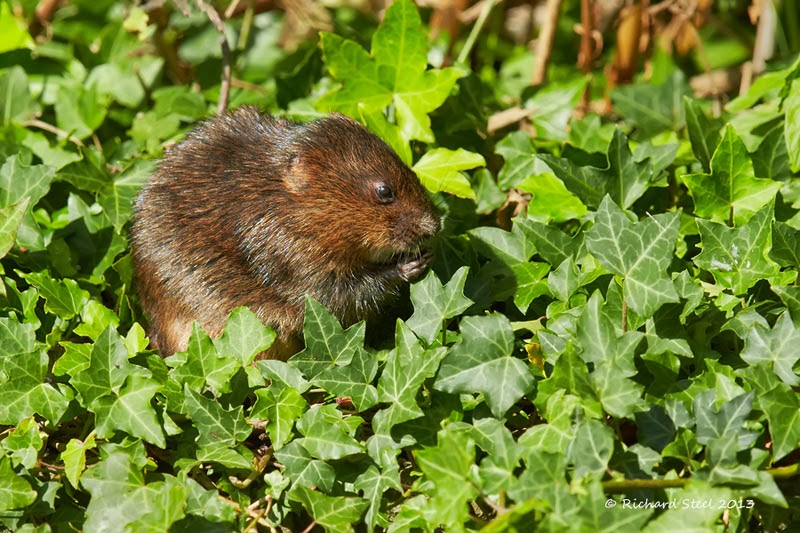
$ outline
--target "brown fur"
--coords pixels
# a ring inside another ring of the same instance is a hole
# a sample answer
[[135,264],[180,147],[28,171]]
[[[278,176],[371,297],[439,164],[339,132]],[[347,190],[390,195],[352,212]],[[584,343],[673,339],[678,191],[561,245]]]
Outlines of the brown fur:
[[[220,335],[230,310],[246,305],[278,333],[278,340],[264,357],[285,359],[300,348],[305,294],[317,299],[347,325],[368,317],[405,282],[423,273],[431,257],[419,253],[419,246],[439,230],[439,217],[414,174],[386,144],[355,121],[338,114],[303,125],[260,114],[255,108],[247,107],[203,123],[168,154],[137,200],[132,235],[137,289],[144,309],[151,317],[150,337],[163,356],[185,349],[193,321],[197,321],[212,335]],[[394,191],[394,202],[382,203],[376,193],[377,183],[387,184]]]

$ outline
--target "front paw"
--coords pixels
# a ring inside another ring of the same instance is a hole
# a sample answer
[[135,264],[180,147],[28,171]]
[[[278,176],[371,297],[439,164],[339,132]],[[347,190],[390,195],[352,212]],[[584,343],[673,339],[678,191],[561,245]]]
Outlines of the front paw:
[[427,250],[421,253],[407,256],[403,255],[398,261],[396,268],[398,276],[405,282],[411,282],[422,276],[430,264],[433,258],[433,251]]

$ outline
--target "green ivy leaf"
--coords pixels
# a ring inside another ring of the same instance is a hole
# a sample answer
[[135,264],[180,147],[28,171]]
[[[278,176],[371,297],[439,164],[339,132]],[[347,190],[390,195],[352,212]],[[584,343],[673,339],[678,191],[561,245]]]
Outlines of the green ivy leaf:
[[298,487],[317,488],[324,491],[331,491],[336,474],[332,466],[325,462],[312,458],[308,451],[296,441],[293,441],[275,453],[276,458],[286,467],[286,476],[292,479],[294,490]]
[[[766,135],[756,151],[750,154],[754,169],[755,176],[761,178],[784,182],[789,182],[792,177],[792,172],[790,168],[788,152],[784,137],[784,125],[782,124],[775,128]],[[782,190],[782,195],[786,196],[786,190]]]
[[711,173],[711,163],[713,155],[720,141],[719,128],[710,120],[706,116],[698,103],[694,100],[688,97],[684,97],[684,103],[687,131],[692,146],[692,150],[698,161],[702,164],[704,172],[707,174]]
[[672,283],[665,271],[672,259],[679,226],[680,213],[666,213],[650,217],[637,223],[632,223],[610,198],[605,197],[595,217],[595,224],[586,236],[586,246],[600,263],[613,273],[623,277],[623,292],[625,300],[633,311],[643,317],[649,317],[665,303],[678,301],[678,296]]
[[223,333],[218,339],[214,339],[214,344],[219,354],[228,357],[233,357],[244,365],[251,364],[257,355],[271,346],[276,335],[269,327],[265,326],[255,314],[248,307],[241,307],[233,310],[229,316]]
[[642,409],[642,387],[630,379],[638,373],[634,363],[633,353],[642,338],[642,333],[637,331],[629,331],[618,337],[615,328],[603,311],[602,300],[599,293],[595,292],[587,303],[579,319],[576,332],[578,341],[582,349],[581,357],[584,361],[593,365],[594,370],[590,375],[590,379],[597,396],[606,412],[617,418],[631,417],[634,412]]
[[290,359],[290,363],[301,371],[309,378],[313,378],[327,369],[350,364],[357,350],[364,345],[365,324],[361,322],[349,328],[344,330],[334,315],[321,304],[307,296],[304,324],[305,349]]
[[440,362],[448,351],[442,347],[427,349],[423,348],[410,328],[398,319],[395,336],[395,348],[390,354],[379,380],[378,393],[380,402],[388,403],[389,407],[377,412],[373,420],[373,428],[377,434],[388,434],[392,427],[402,422],[414,419],[424,414],[417,404],[416,397],[422,383],[435,374]]
[[410,295],[415,310],[406,325],[428,344],[432,344],[437,335],[441,331],[445,321],[461,314],[472,305],[473,301],[464,296],[463,292],[468,272],[468,267],[461,267],[446,284],[442,285],[439,279],[433,271],[429,272],[423,279],[411,286]]
[[760,209],[772,201],[781,187],[781,183],[756,178],[746,147],[732,127],[728,125],[714,153],[711,163],[711,172],[707,174],[691,174],[682,176],[695,202],[695,212],[697,216],[720,222],[732,220],[737,227],[744,224]]
[[118,395],[129,374],[140,371],[129,362],[127,349],[122,339],[113,327],[109,327],[98,337],[92,348],[89,367],[73,376],[71,382],[83,399],[86,406],[90,405],[97,399],[106,395]]
[[416,461],[423,473],[434,485],[427,508],[429,520],[434,524],[441,525],[447,530],[460,525],[467,519],[469,507],[467,503],[477,496],[478,492],[469,478],[469,471],[475,460],[474,443],[464,435],[457,432],[443,430],[439,432],[437,446],[417,451],[415,455]]
[[10,511],[27,507],[35,502],[38,494],[32,488],[29,482],[14,472],[9,457],[4,456],[0,458],[0,511]]
[[[29,91],[29,79],[24,69],[20,66],[13,66],[0,72],[0,105],[2,105],[3,112],[1,117],[0,124],[5,125],[12,123],[20,123],[33,118],[41,113],[41,108]],[[5,172],[0,172],[1,176]]]
[[132,374],[127,377],[125,386],[121,389],[118,395],[108,395],[100,397],[93,401],[90,409],[97,414],[96,430],[97,436],[101,438],[111,438],[116,430],[126,431],[131,436],[140,438],[161,448],[165,447],[166,443],[163,431],[151,403],[152,398],[162,387],[153,380]]
[[553,171],[569,190],[580,198],[583,203],[596,209],[606,195],[610,195],[613,200],[624,208],[628,208],[646,191],[654,177],[652,161],[635,161],[629,147],[627,137],[617,128],[606,155],[609,167],[602,169],[591,166],[580,166],[569,159],[559,158],[545,154],[539,156]]
[[800,444],[800,399],[790,386],[778,380],[774,372],[766,365],[762,364],[738,370],[754,388],[756,392],[756,401],[759,407],[766,415],[774,449],[774,460],[779,460],[795,450]]
[[322,460],[334,460],[364,452],[363,447],[348,434],[343,424],[343,415],[334,404],[310,408],[297,422],[297,429],[304,437],[295,441],[308,451],[312,457]]
[[[200,391],[206,383],[220,393],[230,392],[230,380],[233,375],[241,366],[238,360],[231,356],[223,356],[219,354],[211,339],[202,329],[199,324],[195,322],[188,342],[185,359],[182,363],[170,372],[170,376],[179,384],[188,386],[191,390]],[[170,365],[170,359],[166,362]],[[240,340],[247,342],[244,338]]]
[[407,143],[415,139],[430,143],[435,140],[430,127],[429,113],[441,106],[462,73],[454,68],[427,70],[427,44],[422,28],[422,22],[415,6],[411,0],[399,0],[389,7],[379,28],[373,35],[371,51],[369,55],[356,43],[323,32],[321,43],[324,60],[332,76],[343,84],[342,88],[326,94],[317,101],[317,108],[328,110],[334,109],[354,117],[359,117],[359,109],[362,105],[367,113],[381,109],[393,102],[399,128]]
[[60,455],[61,459],[64,463],[65,472],[73,488],[77,488],[80,478],[86,467],[86,451],[96,449],[96,444],[94,435],[89,435],[84,442],[73,438],[66,444],[65,449]]
[[614,441],[610,428],[596,420],[588,420],[577,427],[574,439],[567,448],[567,456],[575,466],[575,477],[580,478],[593,473],[601,473],[605,471],[614,450]]
[[292,430],[297,420],[308,408],[308,404],[299,392],[293,388],[284,388],[276,392],[271,388],[263,388],[256,391],[256,402],[250,414],[251,419],[265,418],[267,421],[266,428],[273,447],[277,452],[292,438]]
[[28,208],[30,199],[27,196],[17,203],[6,207],[0,208],[0,258],[4,257],[11,249],[16,241],[17,233],[24,215]]
[[388,469],[381,471],[374,466],[370,466],[363,474],[358,477],[354,484],[355,490],[360,491],[369,502],[369,507],[365,516],[365,522],[368,528],[374,530],[380,518],[382,526],[387,522],[380,512],[382,505],[383,496],[387,490],[392,489],[399,492],[403,490],[401,485],[399,473],[396,470]]
[[796,270],[800,270],[800,231],[793,228],[787,224],[779,221],[773,223],[772,232],[772,247],[769,253],[769,257],[780,265],[786,267],[791,267]]
[[791,82],[788,96],[784,99],[783,108],[785,112],[784,138],[787,149],[791,171],[797,173],[800,169],[800,80],[795,80]]
[[251,433],[252,429],[244,419],[242,406],[226,409],[219,403],[189,389],[187,385],[183,385],[186,396],[186,408],[188,413],[199,432],[198,445],[202,446],[225,445],[230,447],[245,440]]
[[510,322],[505,316],[497,314],[487,316],[471,317],[467,316],[462,319],[460,325],[462,340],[450,349],[439,370],[434,386],[438,390],[453,393],[467,393],[482,392],[490,409],[496,417],[500,417],[517,401],[532,388],[534,381],[532,375],[523,361],[512,356],[514,337]]
[[11,206],[29,198],[29,206],[33,207],[49,190],[51,181],[55,175],[55,168],[45,165],[29,165],[23,164],[18,155],[13,155],[5,160],[0,170],[0,207]]
[[530,136],[522,131],[513,131],[498,142],[495,148],[496,152],[502,156],[505,161],[498,174],[498,185],[503,190],[507,190],[517,185],[530,176],[537,174],[537,164],[536,149]]
[[517,184],[517,188],[532,195],[528,208],[529,216],[534,217],[538,220],[560,222],[582,218],[588,211],[586,207],[577,196],[570,192],[561,180],[549,173],[530,175]]
[[350,363],[346,365],[332,367],[323,371],[313,379],[312,383],[339,397],[349,397],[358,410],[362,411],[373,407],[378,401],[378,395],[377,390],[372,384],[378,370],[378,362],[367,353],[363,348],[359,347],[355,352]]
[[352,531],[352,525],[360,520],[370,503],[362,498],[338,496],[328,496],[300,485],[293,489],[290,493],[290,498],[301,503],[313,518],[315,522],[330,531]]
[[460,171],[472,169],[486,164],[484,158],[480,155],[460,148],[455,151],[444,148],[436,148],[425,153],[416,164],[412,167],[422,183],[430,192],[447,192],[463,198],[475,199],[475,194],[468,180]]
[[682,99],[692,91],[686,82],[684,75],[678,70],[662,84],[654,87],[652,83],[645,83],[621,85],[610,91],[615,110],[627,120],[635,124],[642,137],[648,138],[661,131],[681,129],[684,121]]
[[749,330],[741,356],[744,361],[752,365],[757,365],[763,363],[771,366],[776,375],[785,383],[792,386],[800,385],[800,378],[793,370],[794,365],[800,358],[800,334],[791,320],[788,312],[783,312],[771,330],[761,324],[757,323]]
[[769,260],[767,255],[771,247],[771,233],[770,228],[773,217],[773,207],[771,203],[754,214],[746,224],[739,228],[732,228],[702,219],[697,219],[703,246],[702,252],[692,260],[696,265],[710,272],[721,286],[732,290],[735,295],[743,294],[760,279],[776,276],[779,271],[778,265]]

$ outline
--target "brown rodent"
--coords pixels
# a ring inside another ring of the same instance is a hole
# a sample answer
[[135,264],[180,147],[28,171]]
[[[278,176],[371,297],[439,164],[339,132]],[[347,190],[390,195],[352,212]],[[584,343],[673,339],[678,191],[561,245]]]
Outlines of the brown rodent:
[[306,294],[328,307],[346,326],[372,315],[407,282],[422,275],[432,257],[420,247],[441,228],[438,214],[417,178],[388,145],[358,123],[340,114],[303,124],[261,114],[254,107],[245,107],[200,124],[186,139],[170,151],[138,197],[131,234],[137,290],[143,307],[151,318],[150,337],[163,356],[185,350],[194,320],[213,336],[220,335],[230,310],[246,305],[279,334],[274,345],[262,357],[286,359],[302,347],[301,335]]

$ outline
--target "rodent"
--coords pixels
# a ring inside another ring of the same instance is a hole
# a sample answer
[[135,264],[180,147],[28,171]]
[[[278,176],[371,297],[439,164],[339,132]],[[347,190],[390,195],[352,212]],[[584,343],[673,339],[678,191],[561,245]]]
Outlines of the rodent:
[[202,123],[167,154],[136,200],[131,235],[136,287],[144,311],[149,315],[151,344],[164,356],[185,350],[195,320],[212,336],[220,335],[230,310],[245,305],[277,333],[276,343],[259,358],[286,359],[301,348],[306,294],[325,305],[346,326],[375,315],[381,305],[398,293],[400,287],[424,273],[433,256],[423,245],[440,230],[440,216],[418,179],[387,144],[356,121],[338,113],[304,124],[262,114],[256,108],[248,106]]

